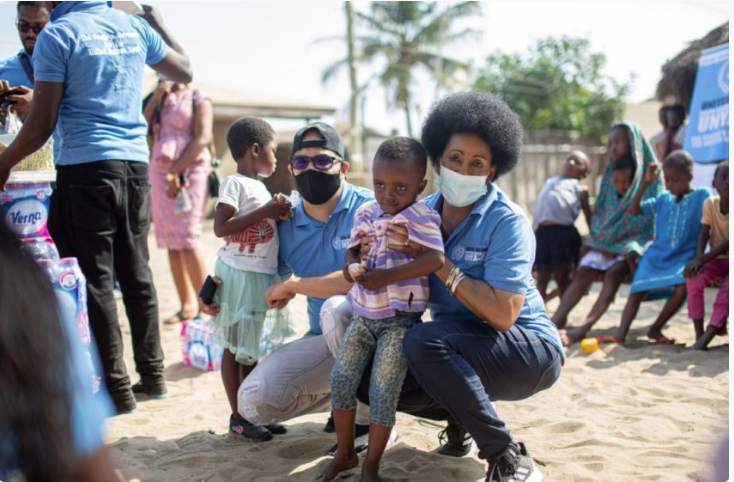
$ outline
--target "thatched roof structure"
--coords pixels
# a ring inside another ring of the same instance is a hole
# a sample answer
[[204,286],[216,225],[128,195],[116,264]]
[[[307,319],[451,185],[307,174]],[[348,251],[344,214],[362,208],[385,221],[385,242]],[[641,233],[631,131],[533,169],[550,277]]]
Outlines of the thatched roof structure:
[[657,85],[656,98],[661,101],[667,102],[672,101],[683,104],[688,111],[690,105],[701,51],[729,42],[729,21],[708,33],[705,37],[694,41],[685,49],[662,67],[662,78]]

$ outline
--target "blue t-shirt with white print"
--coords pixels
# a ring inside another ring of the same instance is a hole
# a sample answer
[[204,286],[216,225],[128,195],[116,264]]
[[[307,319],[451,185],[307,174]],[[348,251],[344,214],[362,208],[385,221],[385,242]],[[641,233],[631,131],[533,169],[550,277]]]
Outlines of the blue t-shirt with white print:
[[57,129],[60,139],[59,154],[55,161],[56,165],[73,165],[106,160],[118,160],[148,162],[149,154],[146,138],[147,125],[141,109],[143,71],[145,64],[154,65],[162,61],[167,54],[168,48],[161,36],[150,27],[145,20],[108,7],[106,2],[63,2],[52,11],[50,23],[40,32],[34,52],[35,81],[64,83],[64,93],[60,107]]

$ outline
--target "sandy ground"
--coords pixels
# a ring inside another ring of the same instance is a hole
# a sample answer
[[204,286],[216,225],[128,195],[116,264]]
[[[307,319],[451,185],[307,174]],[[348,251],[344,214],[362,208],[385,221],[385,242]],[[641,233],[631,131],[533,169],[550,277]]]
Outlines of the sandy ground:
[[[678,340],[675,346],[654,346],[643,336],[662,306],[662,302],[644,303],[630,334],[630,348],[607,345],[589,356],[572,347],[559,381],[550,389],[522,402],[499,402],[496,407],[516,439],[525,442],[547,479],[552,481],[709,480],[719,441],[729,432],[729,337],[717,337],[709,352],[688,354],[682,349],[694,341],[693,327],[683,309],[669,324],[664,333]],[[109,422],[107,439],[123,481],[259,481],[312,480],[329,458],[325,453],[335,441],[333,435],[321,431],[328,414],[318,413],[285,422],[289,433],[260,444],[230,439],[227,434],[229,411],[218,372],[208,373],[182,366],[178,327],[161,326],[170,396],[164,400],[141,401],[135,414],[116,417]],[[483,480],[486,466],[475,454],[459,459],[436,455],[438,426],[430,422],[398,414],[398,440],[386,451],[380,471],[384,481],[396,480],[430,482]],[[178,301],[168,267],[166,251],[157,249],[151,232],[151,263],[158,291],[161,319],[178,311]],[[614,334],[629,288],[623,286],[613,306],[597,326],[596,334]],[[220,242],[214,237],[210,223],[205,228],[205,253],[207,266],[212,270]],[[300,334],[306,331],[305,300],[299,297],[291,304]],[[585,298],[571,316],[570,324],[578,323],[590,307],[599,289],[596,284],[593,294]],[[122,311],[128,369],[133,367],[128,328]],[[715,292],[710,290],[706,299],[712,300]],[[358,480],[356,474],[343,480]],[[552,302],[549,306],[551,313],[557,304]]]

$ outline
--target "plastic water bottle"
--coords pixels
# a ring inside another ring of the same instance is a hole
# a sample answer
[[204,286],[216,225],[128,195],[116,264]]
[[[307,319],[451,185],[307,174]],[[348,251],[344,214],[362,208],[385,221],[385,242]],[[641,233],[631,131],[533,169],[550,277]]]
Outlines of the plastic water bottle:
[[192,211],[192,202],[190,193],[186,187],[182,187],[174,203],[174,214],[179,215]]
[[20,238],[46,238],[50,236],[47,227],[51,190],[50,183],[46,182],[36,183],[7,183],[5,192],[0,193],[0,206],[3,218],[12,232]]
[[88,366],[88,371],[92,381],[93,394],[100,388],[100,378],[96,373],[90,352],[91,336],[88,318],[86,280],[79,266],[76,258],[63,258],[61,259],[45,259],[37,260],[38,264],[47,274],[53,286],[61,315],[74,320],[78,335],[86,352],[85,356]]
[[190,193],[188,189],[188,177],[183,172],[180,176],[180,180],[181,188],[175,200],[174,205],[174,214],[179,215],[192,211],[192,201]]
[[59,254],[57,249],[51,238],[45,237],[47,238],[27,238],[21,239],[22,245],[22,249],[32,257],[35,261],[44,260],[50,260],[59,259]]

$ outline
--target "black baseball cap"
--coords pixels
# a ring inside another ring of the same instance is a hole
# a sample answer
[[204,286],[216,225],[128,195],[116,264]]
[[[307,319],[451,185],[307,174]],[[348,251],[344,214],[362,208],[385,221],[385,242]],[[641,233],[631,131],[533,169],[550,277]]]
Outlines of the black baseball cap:
[[[309,124],[302,128],[295,134],[292,147],[292,154],[303,148],[314,147],[320,147],[331,151],[337,154],[340,158],[344,159],[344,149],[341,137],[334,127],[322,122],[317,122]],[[323,139],[303,141],[305,134],[313,130],[318,131]]]

